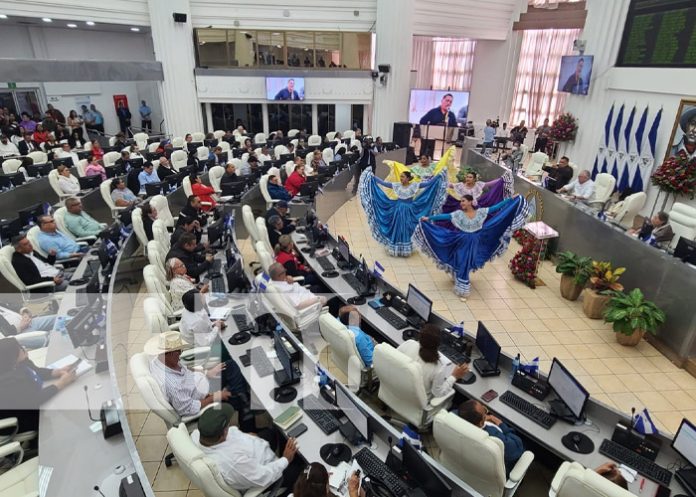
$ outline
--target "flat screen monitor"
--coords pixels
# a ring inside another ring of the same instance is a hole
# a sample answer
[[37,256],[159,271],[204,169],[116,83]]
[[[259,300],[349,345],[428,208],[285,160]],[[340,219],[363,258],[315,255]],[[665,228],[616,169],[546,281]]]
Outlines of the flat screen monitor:
[[432,301],[428,298],[413,285],[409,284],[407,295],[407,302],[410,308],[422,319],[427,322],[430,317],[432,305]]
[[74,165],[72,157],[64,157],[60,158],[56,158],[52,160],[53,166],[57,168],[58,166],[63,165],[70,167]]
[[318,190],[320,185],[318,181],[307,181],[300,186],[300,196],[313,198],[316,194]]
[[246,187],[246,181],[237,181],[230,183],[226,183],[221,185],[221,192],[222,196],[230,196],[237,197],[241,195],[245,191]]
[[283,164],[289,161],[294,161],[295,157],[295,155],[291,153],[286,153],[288,154],[280,154],[278,158],[278,159],[282,165]]
[[337,245],[338,251],[342,260],[349,264],[350,261],[350,251],[349,246],[346,240],[340,237],[337,241]]
[[302,101],[305,97],[305,82],[303,77],[266,77],[266,88],[267,100],[280,101]]
[[295,378],[295,369],[292,363],[292,357],[285,344],[284,341],[288,340],[283,331],[276,331],[274,338],[274,346],[277,357],[283,369],[284,375],[284,382],[291,383]]
[[487,361],[491,369],[496,370],[498,367],[499,358],[501,350],[500,346],[486,327],[481,321],[479,321],[477,331],[475,343],[481,353],[483,358]]
[[209,245],[212,246],[218,242],[222,241],[224,233],[225,227],[223,218],[220,218],[219,220],[208,226],[207,232]]
[[18,211],[18,216],[23,227],[32,224],[37,224],[38,217],[44,214],[44,208],[42,203],[39,203]]
[[557,91],[565,92],[577,95],[587,95],[589,90],[593,63],[593,56],[588,55],[577,56],[573,55],[561,57],[561,63]]
[[558,359],[554,358],[552,364],[548,377],[548,383],[560,399],[576,418],[580,419],[586,403],[589,398],[589,393],[570,373],[562,364]]
[[674,252],[674,256],[680,259],[685,262],[696,265],[696,241],[688,239],[684,237],[680,237]]
[[102,179],[100,175],[90,176],[78,177],[78,180],[81,190],[85,190],[98,188],[101,183],[102,183]]
[[404,441],[402,449],[403,459],[403,468],[412,480],[416,482],[418,487],[422,489],[425,495],[429,497],[450,497],[452,494],[452,488],[442,477],[424,458],[422,454],[411,445],[408,441]]
[[71,320],[66,323],[66,329],[70,339],[74,348],[90,345],[97,343],[99,337],[93,333],[96,329],[101,315],[101,302],[97,300],[90,304],[83,307]]
[[10,220],[8,219],[4,220],[0,220],[0,240],[10,241],[13,237],[18,235],[21,231],[24,225],[22,223],[19,218]]
[[30,164],[26,165],[27,174],[32,177],[36,177],[47,176],[53,168],[52,163],[45,163],[43,164]]
[[145,192],[147,197],[155,196],[160,194],[163,190],[164,183],[162,182],[157,182],[153,183],[149,183],[145,184]]
[[692,467],[696,467],[696,426],[691,422],[684,418],[672,442],[672,446],[676,452],[680,454]]
[[[453,114],[458,124],[463,124],[467,121],[469,101],[469,92],[440,90],[418,89],[411,89],[410,93],[409,108],[409,121],[412,123],[421,123],[422,118],[426,118],[423,124],[427,124],[427,115],[430,111],[437,111],[443,104],[447,111]],[[451,95],[451,101],[445,96]],[[434,124],[443,124],[442,120]]]
[[368,417],[365,413],[353,400],[350,394],[341,383],[337,381],[335,382],[336,392],[336,402],[337,406],[343,413],[365,441],[369,442],[371,433],[370,433]]

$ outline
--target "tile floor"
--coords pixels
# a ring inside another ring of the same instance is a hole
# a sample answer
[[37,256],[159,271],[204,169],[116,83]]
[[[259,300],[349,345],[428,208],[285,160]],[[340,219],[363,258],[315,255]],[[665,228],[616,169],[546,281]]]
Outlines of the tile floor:
[[[580,302],[569,302],[560,297],[559,286],[560,277],[550,262],[544,262],[539,275],[546,285],[533,290],[513,279],[507,265],[519,246],[513,241],[506,254],[472,275],[473,292],[467,302],[462,302],[452,292],[452,280],[429,260],[417,253],[408,259],[392,258],[371,238],[360,203],[354,199],[345,204],[328,222],[331,231],[346,237],[354,253],[361,253],[371,265],[377,259],[386,267],[385,278],[403,290],[413,281],[434,300],[434,311],[453,321],[464,321],[466,329],[474,329],[477,320],[484,320],[507,354],[521,353],[527,361],[539,355],[542,370],[547,371],[553,357],[558,357],[590,392],[594,399],[626,412],[632,407],[647,406],[660,430],[673,433],[683,417],[696,419],[696,379],[674,365],[646,341],[632,349],[617,345],[611,327],[601,321],[584,318]],[[204,495],[194,487],[175,463],[170,469],[165,467],[162,459],[168,451],[165,425],[156,415],[148,412],[129,374],[121,377],[131,429],[148,477],[158,497],[196,497]],[[129,330],[129,353],[140,352],[149,335],[145,327],[141,303],[145,296],[143,292],[136,297]],[[239,245],[246,259],[253,260],[249,243],[244,239]],[[328,351],[324,348],[320,354],[321,363],[329,364]],[[536,495],[536,490],[522,494]]]

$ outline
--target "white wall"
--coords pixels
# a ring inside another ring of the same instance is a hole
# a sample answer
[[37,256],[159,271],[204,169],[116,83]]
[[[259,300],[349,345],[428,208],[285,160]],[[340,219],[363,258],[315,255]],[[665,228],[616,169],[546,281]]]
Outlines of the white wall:
[[[663,108],[662,119],[658,133],[655,156],[656,168],[662,161],[667,149],[671,131],[681,98],[694,98],[696,94],[696,69],[626,68],[613,68],[617,56],[622,32],[630,0],[617,0],[613,3],[602,0],[587,0],[587,19],[582,38],[587,41],[586,55],[594,55],[593,77],[589,95],[585,97],[569,95],[564,109],[574,114],[579,120],[579,130],[574,142],[561,148],[561,152],[585,169],[591,169],[603,132],[604,123],[612,103],[616,103],[617,109],[624,103],[629,111],[635,104],[640,111],[648,104],[650,110],[649,125],[658,109]],[[648,197],[643,214],[650,212],[658,192],[656,187],[649,185],[647,191]],[[681,197],[679,201],[696,206],[696,201]],[[657,207],[662,205],[661,200]]]

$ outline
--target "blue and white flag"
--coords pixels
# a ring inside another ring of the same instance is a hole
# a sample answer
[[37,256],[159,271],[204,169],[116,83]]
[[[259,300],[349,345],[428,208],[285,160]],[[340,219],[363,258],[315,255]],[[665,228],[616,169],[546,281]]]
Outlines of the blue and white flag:
[[267,273],[263,272],[258,280],[258,292],[265,292],[267,288],[267,286],[270,281],[270,277]]
[[327,372],[317,363],[315,366],[315,372],[317,376],[319,379],[319,386],[321,387],[325,385],[329,382],[329,377]]
[[453,326],[452,325],[451,332],[461,338],[462,337],[464,336],[464,321],[462,321],[458,324]]
[[43,209],[44,215],[52,215],[53,213],[53,206],[48,202],[44,202],[43,205]]
[[656,434],[658,433],[658,431],[648,412],[647,408],[644,408],[641,412],[635,415],[634,422],[634,429],[643,435]]
[[382,279],[385,269],[379,262],[375,260],[373,272],[375,277]]
[[397,445],[401,448],[403,445],[404,441],[410,443],[412,447],[419,451],[422,450],[422,443],[420,434],[413,428],[408,424],[404,426],[399,444]]
[[521,363],[519,367],[520,370],[529,375],[537,376],[539,372],[539,357],[535,357],[531,362],[527,363]]

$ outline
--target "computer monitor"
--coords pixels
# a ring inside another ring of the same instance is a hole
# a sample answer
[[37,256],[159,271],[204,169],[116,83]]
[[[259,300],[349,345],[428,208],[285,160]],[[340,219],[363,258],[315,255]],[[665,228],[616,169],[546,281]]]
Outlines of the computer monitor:
[[18,186],[25,183],[25,177],[23,172],[19,171],[9,174],[0,174],[0,188],[10,188],[13,186]]
[[246,181],[234,181],[236,182],[221,184],[221,196],[229,196],[238,197],[242,195],[246,188]]
[[278,162],[279,160],[281,164],[284,164],[289,161],[294,161],[295,157],[295,154],[291,153],[286,153],[288,154],[280,154],[278,158]]
[[338,252],[342,260],[346,263],[350,263],[350,251],[349,246],[347,242],[344,238],[340,237],[337,241]]
[[61,158],[54,158],[52,162],[54,167],[56,168],[61,165],[64,165],[68,167],[74,166],[74,165],[72,157],[63,157]]
[[224,218],[221,218],[216,221],[208,226],[207,234],[208,236],[208,242],[210,246],[214,245],[218,242],[222,242],[224,238],[225,228],[224,222]]
[[424,494],[430,497],[450,497],[452,494],[452,488],[442,477],[424,458],[422,454],[411,445],[408,441],[404,441],[402,449],[402,456],[403,468],[412,480],[416,482],[418,487],[422,489]]
[[[557,358],[554,358],[552,364],[548,377],[548,383],[563,404],[576,419],[582,419],[583,410],[589,398],[589,393],[570,373]],[[551,402],[552,410],[563,417],[562,407]]]
[[18,217],[14,219],[6,219],[0,220],[0,239],[5,241],[10,242],[14,236],[16,236],[22,231],[23,225]]
[[99,188],[99,186],[102,182],[102,179],[100,175],[90,176],[78,177],[78,180],[81,190],[85,190]]
[[684,458],[692,467],[696,467],[696,426],[690,421],[684,418],[681,423],[679,428],[677,431],[671,444],[674,450]]
[[299,382],[299,376],[297,376],[292,361],[292,357],[285,344],[288,339],[283,330],[276,330],[274,333],[274,346],[277,357],[283,369],[274,373],[274,379],[279,386],[284,386],[293,384]]
[[481,358],[474,361],[474,366],[481,374],[499,374],[498,363],[501,350],[500,346],[483,323],[479,320],[475,343],[482,356]]
[[371,438],[371,432],[369,424],[369,418],[365,412],[354,402],[351,395],[347,390],[340,382],[336,381],[335,383],[336,401],[337,407],[341,410],[348,420],[351,426],[341,426],[341,433],[345,436],[354,440],[358,437],[353,436],[353,432],[357,432],[365,442],[370,442]]
[[687,263],[696,265],[696,240],[691,240],[684,237],[680,237],[674,252],[674,256],[678,258]]
[[100,263],[102,270],[106,271],[115,264],[116,255],[118,251],[118,248],[115,242],[110,239],[107,239],[103,241],[98,250],[98,255]]
[[362,295],[369,295],[373,294],[374,278],[373,272],[369,268],[364,258],[362,258],[359,268],[359,275],[356,276],[362,285],[363,287]]
[[432,301],[410,283],[409,285],[407,295],[407,302],[409,306],[423,321],[427,322],[430,317],[432,306]]
[[125,170],[123,164],[118,164],[120,165],[109,166],[105,166],[105,170],[107,178],[115,178],[113,177],[121,176],[125,174]]
[[228,285],[228,293],[248,293],[251,288],[250,283],[244,272],[242,259],[239,256],[231,265],[228,261],[228,269],[226,274]]
[[96,344],[99,340],[99,336],[93,333],[99,323],[101,316],[101,302],[96,300],[93,304],[84,306],[71,320],[66,323],[66,330],[74,348]]
[[319,181],[307,181],[300,186],[300,196],[305,197],[313,198],[318,190],[320,185]]
[[211,148],[213,148],[217,146],[218,144],[218,140],[216,139],[204,139],[204,143],[203,141],[204,146]]
[[43,203],[39,203],[31,206],[18,211],[18,216],[23,227],[32,224],[37,224],[38,217],[44,215],[44,208]]
[[42,164],[29,164],[25,166],[28,176],[35,177],[47,176],[53,168],[52,163],[46,163]]
[[158,195],[162,193],[165,183],[161,182],[157,182],[155,183],[149,183],[145,184],[145,192],[147,197]]

